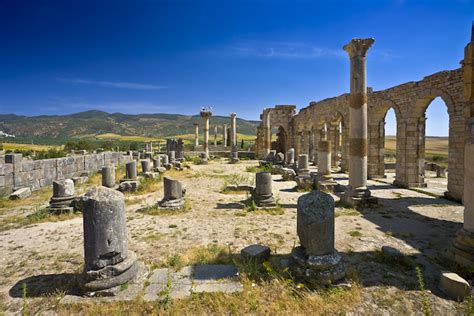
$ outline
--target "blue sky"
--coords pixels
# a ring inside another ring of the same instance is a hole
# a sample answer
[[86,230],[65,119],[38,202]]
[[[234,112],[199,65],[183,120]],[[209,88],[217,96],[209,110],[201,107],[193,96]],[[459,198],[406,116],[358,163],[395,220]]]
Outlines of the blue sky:
[[[98,0],[54,1],[0,0],[0,112],[28,115],[71,113],[91,109],[128,113],[173,113],[196,114],[201,106],[211,105],[219,116],[235,111],[242,118],[258,119],[262,109],[277,104],[296,104],[300,109],[312,101],[334,96],[347,92],[349,88],[349,60],[342,48],[352,37],[373,37],[377,40],[368,55],[368,85],[377,90],[414,80],[441,70],[458,68],[463,55],[463,49],[470,37],[471,22],[474,18],[474,1],[401,1],[186,1]],[[448,134],[438,126],[448,116],[441,105],[434,111],[428,110],[435,130],[427,129],[427,134]],[[386,134],[393,134],[394,127],[388,122]]]

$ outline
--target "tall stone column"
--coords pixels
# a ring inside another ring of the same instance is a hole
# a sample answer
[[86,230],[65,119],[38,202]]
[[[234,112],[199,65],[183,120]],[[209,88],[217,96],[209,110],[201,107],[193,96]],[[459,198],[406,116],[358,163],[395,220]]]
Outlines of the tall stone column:
[[195,147],[199,146],[199,124],[196,123],[194,124],[193,125],[195,129]]
[[350,55],[350,86],[349,115],[350,119],[349,126],[350,141],[349,154],[349,185],[351,188],[350,196],[353,198],[361,198],[370,196],[370,192],[367,188],[367,153],[368,149],[367,140],[367,97],[366,74],[366,55],[367,51],[375,41],[371,38],[365,39],[352,39],[350,43],[342,48]]
[[269,154],[271,150],[271,130],[270,117],[270,113],[268,109],[264,110],[264,111],[262,119],[263,119],[264,135],[265,156]]
[[231,144],[232,150],[236,150],[237,146],[236,126],[236,113],[232,113],[230,114],[231,122],[231,136],[230,134],[231,140]]
[[455,261],[461,265],[471,268],[474,267],[474,186],[472,185],[474,182],[474,23],[471,34],[471,42],[465,47],[464,58],[462,64],[464,79],[464,93],[466,113],[466,127],[464,159],[464,185],[463,202],[465,207],[464,212],[464,219],[463,228],[459,230],[456,237],[453,242],[453,246],[450,252]]
[[218,130],[217,125],[214,127],[214,147],[218,146],[217,145],[217,134]]
[[302,131],[300,134],[300,155],[302,154],[306,154],[305,145],[305,131]]
[[210,109],[203,108],[205,109],[201,110],[200,115],[204,120],[204,151],[206,155],[207,158],[209,158],[209,120],[212,115],[212,113]]
[[309,160],[310,162],[314,162],[315,153],[314,138],[314,130],[312,129],[309,133]]
[[227,146],[227,124],[223,124],[223,132],[222,130],[223,136],[223,143],[225,149]]

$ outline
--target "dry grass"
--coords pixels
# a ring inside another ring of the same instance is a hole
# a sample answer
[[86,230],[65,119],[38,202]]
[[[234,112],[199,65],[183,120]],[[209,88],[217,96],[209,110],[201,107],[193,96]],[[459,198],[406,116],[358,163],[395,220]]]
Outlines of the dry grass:
[[4,150],[16,150],[14,149],[23,150],[44,151],[54,148],[55,149],[59,149],[63,147],[61,146],[47,145],[24,144],[18,143],[12,143],[4,142],[3,144]]
[[10,200],[6,197],[0,198],[0,215],[5,213],[13,208],[18,208],[28,206],[35,208],[42,206],[47,203],[49,199],[52,195],[52,189],[52,187],[45,188],[32,192],[31,196],[27,198],[19,200]]
[[98,139],[104,139],[115,140],[126,141],[147,142],[158,142],[158,141],[162,142],[165,140],[162,138],[147,137],[141,136],[125,136],[117,134],[111,133],[107,133],[94,136]]
[[[425,149],[427,158],[437,155],[440,156],[447,157],[448,153],[448,137],[426,137],[425,142]],[[385,141],[385,149],[386,153],[391,154],[395,154],[396,146],[396,136],[386,136]]]

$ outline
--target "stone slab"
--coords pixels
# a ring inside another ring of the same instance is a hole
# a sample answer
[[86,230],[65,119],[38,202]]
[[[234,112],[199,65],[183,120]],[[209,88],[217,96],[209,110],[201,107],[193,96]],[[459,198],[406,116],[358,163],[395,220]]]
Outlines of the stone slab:
[[439,287],[441,291],[451,298],[461,301],[467,296],[471,295],[471,287],[467,281],[459,276],[458,274],[446,271],[441,273]]
[[10,194],[9,198],[12,200],[23,199],[28,197],[31,196],[31,189],[28,187],[24,187],[26,188],[21,188],[17,190]]

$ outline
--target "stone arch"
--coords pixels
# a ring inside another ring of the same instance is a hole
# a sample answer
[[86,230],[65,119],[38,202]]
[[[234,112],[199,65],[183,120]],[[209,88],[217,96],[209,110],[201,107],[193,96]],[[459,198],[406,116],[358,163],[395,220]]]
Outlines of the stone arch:
[[285,153],[288,151],[289,147],[288,145],[289,141],[289,135],[287,130],[281,125],[276,125],[278,126],[273,126],[272,133],[273,135],[273,129],[276,128],[276,140],[271,142],[271,148],[272,150],[276,150],[276,152],[280,152]]

